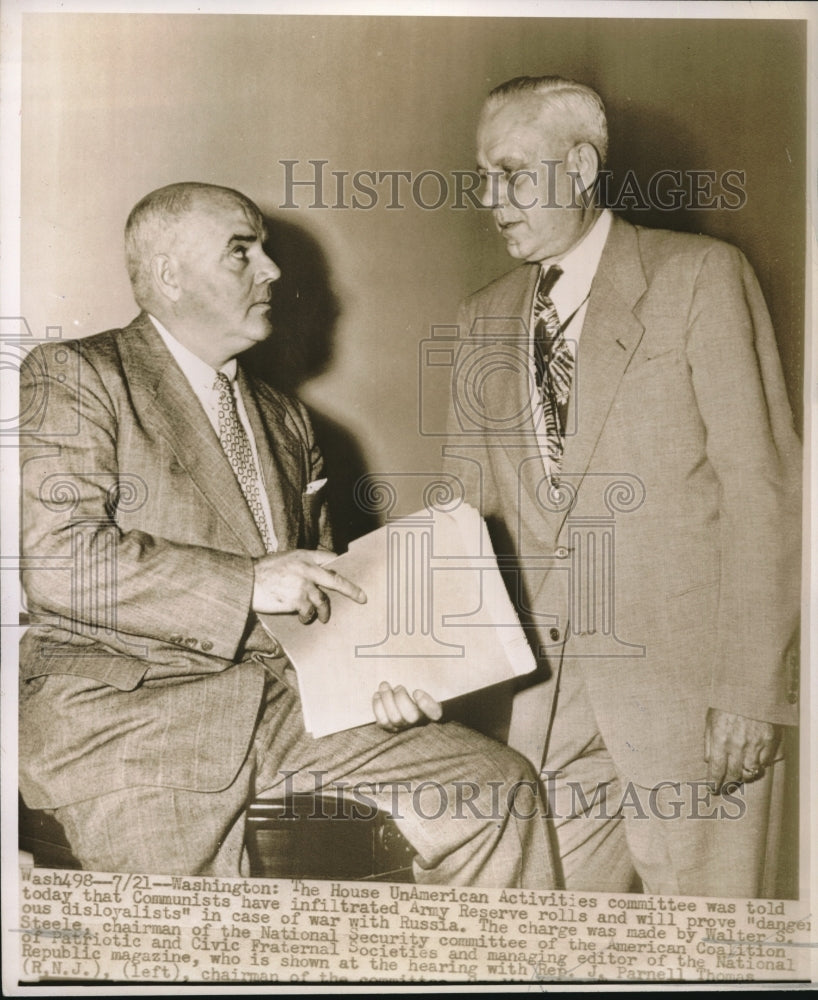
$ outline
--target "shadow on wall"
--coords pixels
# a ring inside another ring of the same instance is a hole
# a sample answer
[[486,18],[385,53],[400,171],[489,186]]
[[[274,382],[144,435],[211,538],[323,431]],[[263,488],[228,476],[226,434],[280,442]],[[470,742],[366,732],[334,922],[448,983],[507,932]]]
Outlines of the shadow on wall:
[[[280,390],[296,396],[303,383],[327,370],[332,361],[336,328],[340,313],[340,304],[333,290],[330,266],[321,246],[304,228],[278,218],[264,217],[269,235],[264,248],[281,269],[281,278],[275,283],[272,314],[273,334],[268,341],[252,349],[247,356],[248,365],[258,377]],[[318,412],[311,411],[316,434],[325,456],[328,496],[338,551],[344,551],[349,542],[378,526],[377,518],[357,506],[354,499],[354,485],[367,471],[360,443],[345,427]]]

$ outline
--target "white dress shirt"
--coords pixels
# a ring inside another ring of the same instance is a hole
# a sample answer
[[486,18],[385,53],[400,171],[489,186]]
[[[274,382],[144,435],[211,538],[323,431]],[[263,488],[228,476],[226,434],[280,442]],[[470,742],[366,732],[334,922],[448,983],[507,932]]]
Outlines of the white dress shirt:
[[[576,362],[577,353],[592,283],[611,227],[612,217],[611,211],[605,208],[582,240],[561,257],[550,258],[541,262],[541,270],[543,274],[553,265],[558,264],[563,272],[554,285],[549,296],[563,325],[567,345]],[[535,323],[534,302],[529,324],[530,337],[529,352],[531,360],[532,412],[540,451],[548,479],[552,478],[553,469],[548,453],[548,445],[542,406],[534,372],[534,331]],[[566,430],[568,435],[575,430],[569,426]]]
[[[215,385],[217,371],[179,342],[154,316],[148,315],[191,387],[202,406],[218,438],[219,435],[218,401],[219,392]],[[219,369],[230,380],[236,401],[238,416],[248,438],[258,478],[260,499],[272,547],[277,549],[277,540],[253,431],[250,424],[237,379],[237,362],[234,357]]]

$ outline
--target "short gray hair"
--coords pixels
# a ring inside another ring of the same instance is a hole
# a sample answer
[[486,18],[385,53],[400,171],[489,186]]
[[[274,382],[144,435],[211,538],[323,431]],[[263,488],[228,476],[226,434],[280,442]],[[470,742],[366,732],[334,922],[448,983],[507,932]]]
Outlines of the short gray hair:
[[600,166],[605,165],[608,149],[608,133],[605,109],[602,99],[593,89],[581,83],[555,76],[543,76],[539,77],[521,76],[502,83],[490,92],[487,99],[487,105],[498,104],[514,97],[540,97],[544,108],[557,110],[572,143],[587,142],[595,147],[600,159]]
[[196,182],[181,182],[165,186],[150,193],[141,199],[129,214],[125,228],[125,249],[127,269],[136,301],[142,308],[146,308],[153,298],[153,292],[150,263],[153,256],[161,246],[162,240],[183,218],[203,201],[232,201],[240,203],[260,228],[264,225],[261,212],[251,200],[236,190],[218,185]]

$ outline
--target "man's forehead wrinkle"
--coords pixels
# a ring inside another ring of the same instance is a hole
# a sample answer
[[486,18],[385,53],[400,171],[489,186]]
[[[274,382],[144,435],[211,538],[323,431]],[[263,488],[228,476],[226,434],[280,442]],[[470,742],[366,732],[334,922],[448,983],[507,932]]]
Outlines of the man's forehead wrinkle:
[[225,197],[209,197],[198,202],[175,225],[176,235],[185,243],[197,242],[204,238],[218,240],[226,248],[237,240],[249,242],[260,240],[263,226],[250,210],[239,201]]
[[241,212],[246,222],[246,231],[252,232],[257,239],[261,239],[263,232],[263,225],[260,214],[257,214],[251,210],[249,206],[239,202],[235,202],[236,206]]
[[478,160],[483,159],[486,165],[495,165],[506,162],[527,162],[537,150],[538,144],[538,136],[529,129],[525,131],[515,128],[498,134],[483,137],[478,150]]
[[528,114],[517,113],[512,115],[504,115],[500,113],[488,117],[482,122],[478,134],[478,148],[490,159],[495,161],[499,158],[508,157],[526,158],[537,148],[546,137],[546,133],[536,118]]

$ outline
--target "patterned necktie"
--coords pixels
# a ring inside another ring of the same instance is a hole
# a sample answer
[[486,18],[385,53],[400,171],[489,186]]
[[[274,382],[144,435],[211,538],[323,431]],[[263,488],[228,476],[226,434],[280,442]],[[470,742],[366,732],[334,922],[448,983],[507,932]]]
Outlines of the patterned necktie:
[[219,439],[232,468],[268,552],[274,551],[271,540],[266,518],[262,507],[258,472],[248,437],[240,420],[230,379],[222,372],[218,372],[213,386],[218,392],[218,407]]
[[567,344],[557,311],[550,297],[551,290],[562,273],[562,269],[555,265],[540,275],[534,304],[534,360],[536,381],[540,396],[547,442],[548,456],[554,469],[558,470],[563,454],[568,400],[573,376],[574,360]]

